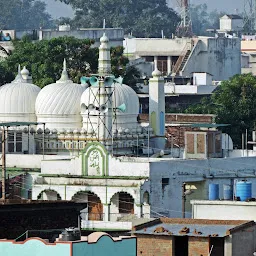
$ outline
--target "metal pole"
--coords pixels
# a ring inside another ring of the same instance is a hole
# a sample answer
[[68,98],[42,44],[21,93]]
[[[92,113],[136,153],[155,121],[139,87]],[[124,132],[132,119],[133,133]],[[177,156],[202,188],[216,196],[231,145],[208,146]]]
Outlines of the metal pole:
[[185,207],[186,197],[185,193],[186,189],[186,183],[183,183],[182,186],[182,218],[185,218]]
[[6,198],[5,187],[6,171],[6,144],[5,146],[6,140],[6,136],[5,129],[3,126],[2,133],[2,200],[5,200]]
[[246,137],[245,140],[246,138],[245,144],[246,142],[245,146],[246,150],[246,155],[248,158],[248,148],[247,144],[248,142],[248,129],[246,129]]
[[44,138],[45,134],[45,122],[43,125],[43,158],[44,160],[45,148],[45,136]]
[[148,159],[149,157],[149,152],[150,144],[149,146],[150,140],[149,127],[148,125]]
[[244,133],[242,133],[242,147],[243,157],[244,155]]

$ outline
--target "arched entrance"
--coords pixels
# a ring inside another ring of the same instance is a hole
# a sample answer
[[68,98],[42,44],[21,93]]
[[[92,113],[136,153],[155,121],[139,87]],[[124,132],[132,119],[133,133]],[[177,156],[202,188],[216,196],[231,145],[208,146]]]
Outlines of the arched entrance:
[[115,194],[114,194],[112,198],[111,197],[110,212],[110,217],[112,221],[119,220],[125,220],[127,216],[127,218],[131,217],[131,215],[134,215],[134,199],[129,193],[125,192],[119,192]]
[[143,195],[142,213],[142,216],[145,218],[150,218],[150,196],[148,191],[145,191]]
[[61,200],[61,198],[59,194],[54,190],[51,190],[50,189],[42,191],[37,197],[37,200]]
[[73,196],[72,199],[73,200],[77,202],[86,202],[87,204],[87,208],[86,208],[81,211],[81,215],[82,219],[87,220],[103,220],[103,206],[100,199],[97,195],[92,192],[88,191],[80,191]]

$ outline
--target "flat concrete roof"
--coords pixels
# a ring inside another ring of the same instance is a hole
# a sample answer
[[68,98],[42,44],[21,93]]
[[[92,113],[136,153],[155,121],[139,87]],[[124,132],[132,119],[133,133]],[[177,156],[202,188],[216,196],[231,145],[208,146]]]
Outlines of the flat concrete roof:
[[248,202],[240,201],[222,200],[192,200],[189,202],[193,205],[233,205],[238,206],[236,205],[247,206],[256,206],[256,201],[252,201]]

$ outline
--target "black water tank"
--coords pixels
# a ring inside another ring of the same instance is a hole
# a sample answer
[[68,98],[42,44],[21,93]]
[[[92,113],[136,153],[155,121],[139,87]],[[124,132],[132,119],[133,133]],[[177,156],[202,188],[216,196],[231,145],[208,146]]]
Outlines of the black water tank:
[[81,240],[81,233],[79,229],[78,228],[70,227],[71,228],[66,228],[62,233],[62,239],[60,240],[65,241],[72,241]]

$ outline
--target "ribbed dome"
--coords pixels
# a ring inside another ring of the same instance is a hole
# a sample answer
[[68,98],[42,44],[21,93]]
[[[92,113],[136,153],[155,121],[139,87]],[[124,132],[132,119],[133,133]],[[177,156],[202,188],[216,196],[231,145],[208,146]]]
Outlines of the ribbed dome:
[[6,84],[0,87],[0,122],[13,122],[17,121],[22,122],[36,122],[35,107],[35,103],[37,96],[41,89],[37,86],[33,84],[25,82],[22,78],[20,71],[20,66],[19,71],[17,76],[14,81],[9,84]]
[[[128,128],[132,128],[137,127],[137,118],[139,111],[139,101],[138,97],[136,93],[132,88],[127,85],[123,84],[115,83],[113,95],[112,99],[113,103],[113,108],[116,108],[122,104],[125,104],[126,108],[125,112],[116,111],[117,115],[116,125],[118,130],[119,127]],[[97,95],[98,88],[89,87],[91,88],[86,89],[82,95],[81,100],[81,110],[82,116],[84,111],[84,106],[88,106],[93,103],[96,107],[99,107],[97,103],[99,103],[95,99],[94,95]],[[86,127],[86,122],[90,122],[85,117],[83,123],[83,127]]]
[[47,128],[52,129],[56,128],[57,129],[68,128],[72,129],[79,128],[82,126],[80,111],[80,100],[81,96],[85,89],[84,85],[77,84],[68,79],[65,61],[64,62],[64,68],[60,80],[55,83],[48,85],[42,89],[37,98],[35,107],[36,109],[36,114],[39,122],[45,122]]

